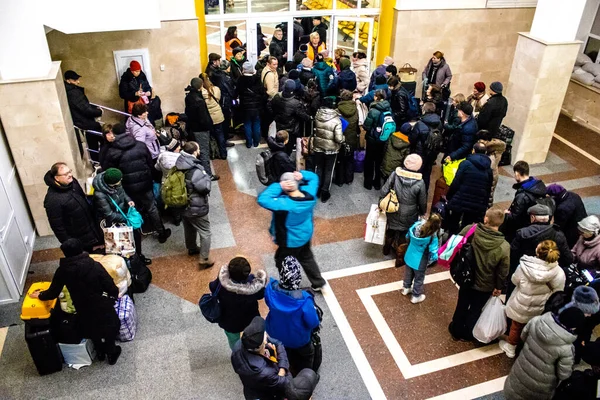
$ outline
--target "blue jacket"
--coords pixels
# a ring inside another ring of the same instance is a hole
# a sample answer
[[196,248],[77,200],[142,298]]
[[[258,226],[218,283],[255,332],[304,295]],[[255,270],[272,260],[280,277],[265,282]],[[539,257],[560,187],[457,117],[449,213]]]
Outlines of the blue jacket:
[[359,98],[359,101],[367,105],[368,107],[374,100],[374,96],[376,91],[379,90],[384,90],[386,94],[386,100],[390,102],[391,96],[391,90],[390,92],[389,87],[386,82],[386,84],[375,85],[373,89],[363,96]]
[[296,349],[305,345],[310,341],[312,330],[319,325],[319,321],[317,313],[315,309],[313,295],[304,290],[288,291],[281,288],[278,281],[272,278],[271,279],[265,290],[265,302],[269,308],[269,312],[266,319],[266,330],[269,336],[273,337],[281,341],[286,348],[291,348]]
[[[408,230],[407,237],[410,241],[410,242],[405,255],[405,262],[407,266],[416,270],[423,270],[430,264],[438,259],[438,255],[437,253],[439,245],[437,235],[435,235],[423,238],[415,237],[414,233],[415,229],[418,225],[423,224],[423,221],[418,221]],[[423,262],[422,261],[427,245],[429,248],[429,259]]]
[[318,177],[315,173],[307,171],[301,171],[303,178],[299,188],[303,193],[305,197],[301,198],[294,198],[289,196],[282,191],[280,183],[274,183],[267,187],[258,197],[257,201],[260,206],[273,212],[273,216],[270,229],[270,233],[274,238],[276,244],[281,247],[285,247],[296,248],[301,247],[311,240],[313,232],[313,211],[316,204],[316,195],[318,187]]
[[466,158],[467,155],[471,154],[473,146],[477,140],[476,135],[478,131],[478,127],[477,120],[471,116],[467,120],[461,123],[458,130],[454,132],[450,140],[449,155],[452,160],[458,160]]
[[459,212],[485,213],[488,207],[489,198],[491,191],[493,176],[490,158],[484,154],[470,154],[466,158],[459,166],[459,167],[446,196],[448,200],[448,209]]

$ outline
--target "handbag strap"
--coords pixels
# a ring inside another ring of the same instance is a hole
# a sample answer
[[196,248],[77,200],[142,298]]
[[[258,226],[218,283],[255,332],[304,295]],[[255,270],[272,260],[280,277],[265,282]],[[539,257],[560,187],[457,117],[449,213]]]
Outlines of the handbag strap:
[[221,284],[220,279],[216,279],[218,280],[218,283],[214,293],[212,295],[213,297],[217,297],[221,287]]
[[127,216],[125,215],[123,211],[114,200],[111,196],[108,196],[111,200],[114,205],[118,211],[119,211],[126,221],[128,220]]
[[465,236],[465,241],[473,235],[476,229],[477,225],[477,223],[475,223],[469,230]]

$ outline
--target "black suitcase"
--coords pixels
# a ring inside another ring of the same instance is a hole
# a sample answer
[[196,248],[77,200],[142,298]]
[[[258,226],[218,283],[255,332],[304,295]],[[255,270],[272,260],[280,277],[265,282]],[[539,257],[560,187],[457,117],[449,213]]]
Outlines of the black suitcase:
[[31,356],[40,375],[45,375],[62,370],[63,361],[59,346],[55,341],[52,336],[49,323],[38,324],[27,322],[25,325],[25,339],[29,349]]
[[511,165],[512,150],[512,146],[511,145],[507,145],[505,150],[501,157],[501,158],[498,165],[501,166]]
[[515,133],[512,129],[504,125],[501,125],[498,131],[498,133],[497,138],[505,142],[506,143],[507,147],[512,145],[512,143]]
[[349,145],[347,144],[342,144],[339,151],[334,168],[334,183],[340,187],[344,184],[350,184],[353,182],[354,174],[354,155]]

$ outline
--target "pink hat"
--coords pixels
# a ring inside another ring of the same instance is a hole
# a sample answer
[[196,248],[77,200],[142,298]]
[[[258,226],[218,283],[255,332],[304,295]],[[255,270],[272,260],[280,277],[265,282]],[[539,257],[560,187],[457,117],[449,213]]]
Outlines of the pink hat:
[[410,154],[405,158],[404,163],[404,167],[408,170],[413,172],[417,172],[421,169],[422,163],[422,158],[417,154]]
[[312,60],[308,58],[304,58],[301,63],[304,68],[312,68],[313,66],[313,62]]

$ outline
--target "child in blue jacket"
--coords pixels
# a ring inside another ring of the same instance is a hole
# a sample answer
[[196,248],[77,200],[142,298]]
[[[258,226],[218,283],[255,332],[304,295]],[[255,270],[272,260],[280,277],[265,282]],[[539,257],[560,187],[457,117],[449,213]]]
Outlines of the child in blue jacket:
[[441,225],[441,217],[437,214],[432,214],[426,222],[419,220],[410,228],[407,237],[409,244],[405,257],[405,273],[402,294],[405,296],[412,293],[411,303],[416,304],[424,301],[426,297],[423,293],[423,283],[427,266],[438,260],[438,254],[437,253],[439,244],[437,234]]

